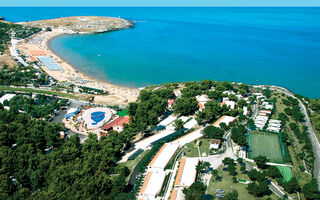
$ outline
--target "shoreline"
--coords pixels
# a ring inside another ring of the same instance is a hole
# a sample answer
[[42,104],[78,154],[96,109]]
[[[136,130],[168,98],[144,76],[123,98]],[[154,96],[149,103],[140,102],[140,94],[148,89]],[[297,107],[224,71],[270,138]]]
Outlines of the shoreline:
[[45,66],[41,66],[41,69],[54,78],[59,81],[65,81],[70,82],[77,86],[82,86],[100,89],[109,92],[109,95],[96,95],[94,100],[98,103],[102,103],[112,105],[125,105],[131,102],[135,102],[139,94],[139,89],[127,87],[110,83],[87,74],[82,71],[75,66],[63,59],[54,52],[50,47],[49,42],[56,37],[63,35],[86,34],[94,34],[105,33],[113,31],[125,29],[131,27],[124,27],[113,29],[101,31],[93,32],[76,32],[71,30],[64,27],[55,27],[50,31],[42,30],[42,31],[28,38],[19,44],[18,47],[23,53],[25,55],[30,55],[30,51],[35,50],[45,51],[46,56],[50,57],[58,64],[59,64],[63,71],[52,71],[48,70]]

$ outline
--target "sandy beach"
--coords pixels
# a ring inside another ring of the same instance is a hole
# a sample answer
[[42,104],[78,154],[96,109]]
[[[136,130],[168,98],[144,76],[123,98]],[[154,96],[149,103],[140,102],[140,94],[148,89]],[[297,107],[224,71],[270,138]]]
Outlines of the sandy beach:
[[[60,35],[67,34],[75,34],[79,33],[84,34],[88,33],[92,34],[94,32],[90,31],[81,32],[81,30],[77,32],[68,27],[63,27],[59,26],[57,27],[51,27],[53,31],[48,31],[44,30],[28,38],[22,42],[18,45],[18,49],[25,55],[30,56],[34,56],[31,52],[38,52],[43,53],[47,56],[51,57],[56,63],[60,65],[63,70],[61,71],[50,71],[47,67],[43,66],[41,67],[46,73],[54,78],[59,81],[67,81],[79,86],[83,86],[95,88],[104,90],[109,92],[109,95],[99,95],[95,96],[95,102],[100,103],[112,105],[123,105],[136,101],[139,94],[139,90],[135,88],[124,87],[105,82],[94,78],[83,73],[78,69],[65,61],[58,56],[49,48],[48,43],[51,39]],[[101,33],[103,31],[96,31]]]

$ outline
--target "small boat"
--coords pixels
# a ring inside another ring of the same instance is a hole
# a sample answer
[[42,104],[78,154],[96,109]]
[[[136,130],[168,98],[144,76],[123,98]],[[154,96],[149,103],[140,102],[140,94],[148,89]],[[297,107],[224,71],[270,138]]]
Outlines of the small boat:
[[102,55],[98,54],[98,58],[99,57]]

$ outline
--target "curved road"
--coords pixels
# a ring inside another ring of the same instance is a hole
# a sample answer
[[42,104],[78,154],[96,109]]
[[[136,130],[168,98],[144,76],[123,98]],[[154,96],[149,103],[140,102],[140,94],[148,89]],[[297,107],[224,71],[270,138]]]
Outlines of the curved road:
[[283,93],[299,101],[299,106],[302,112],[305,116],[305,121],[303,124],[307,126],[308,128],[309,137],[311,141],[312,146],[314,153],[315,158],[314,167],[314,175],[317,181],[318,185],[318,190],[320,190],[320,144],[312,128],[310,120],[308,115],[307,110],[305,106],[300,99],[294,96],[292,92],[291,93],[288,89],[278,86],[273,86],[261,85],[259,86],[266,87],[270,87],[270,89],[273,89]]

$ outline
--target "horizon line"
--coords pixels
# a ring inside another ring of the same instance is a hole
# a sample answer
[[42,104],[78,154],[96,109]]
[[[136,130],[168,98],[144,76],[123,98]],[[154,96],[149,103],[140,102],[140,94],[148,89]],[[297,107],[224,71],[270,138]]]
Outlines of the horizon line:
[[177,8],[182,7],[180,8],[189,7],[209,8],[219,7],[222,8],[229,8],[227,7],[233,8],[231,7],[236,8],[240,7],[244,8],[246,7],[250,7],[255,8],[253,7],[262,8],[277,8],[275,7],[284,8],[289,8],[293,7],[297,8],[301,7],[302,8],[319,8],[320,6],[320,5],[316,5],[312,6],[308,5],[303,6],[303,5],[257,5],[243,5],[224,6],[220,5],[214,6],[197,6],[193,5],[187,6],[143,6],[91,6],[87,5],[81,6],[12,6],[9,5],[5,6],[1,6],[0,4],[0,8],[33,8],[51,8],[49,7],[56,8],[68,7],[75,8],[87,7],[96,8],[120,8],[118,7],[127,8],[140,8],[138,7],[145,8],[171,8],[169,7]]

